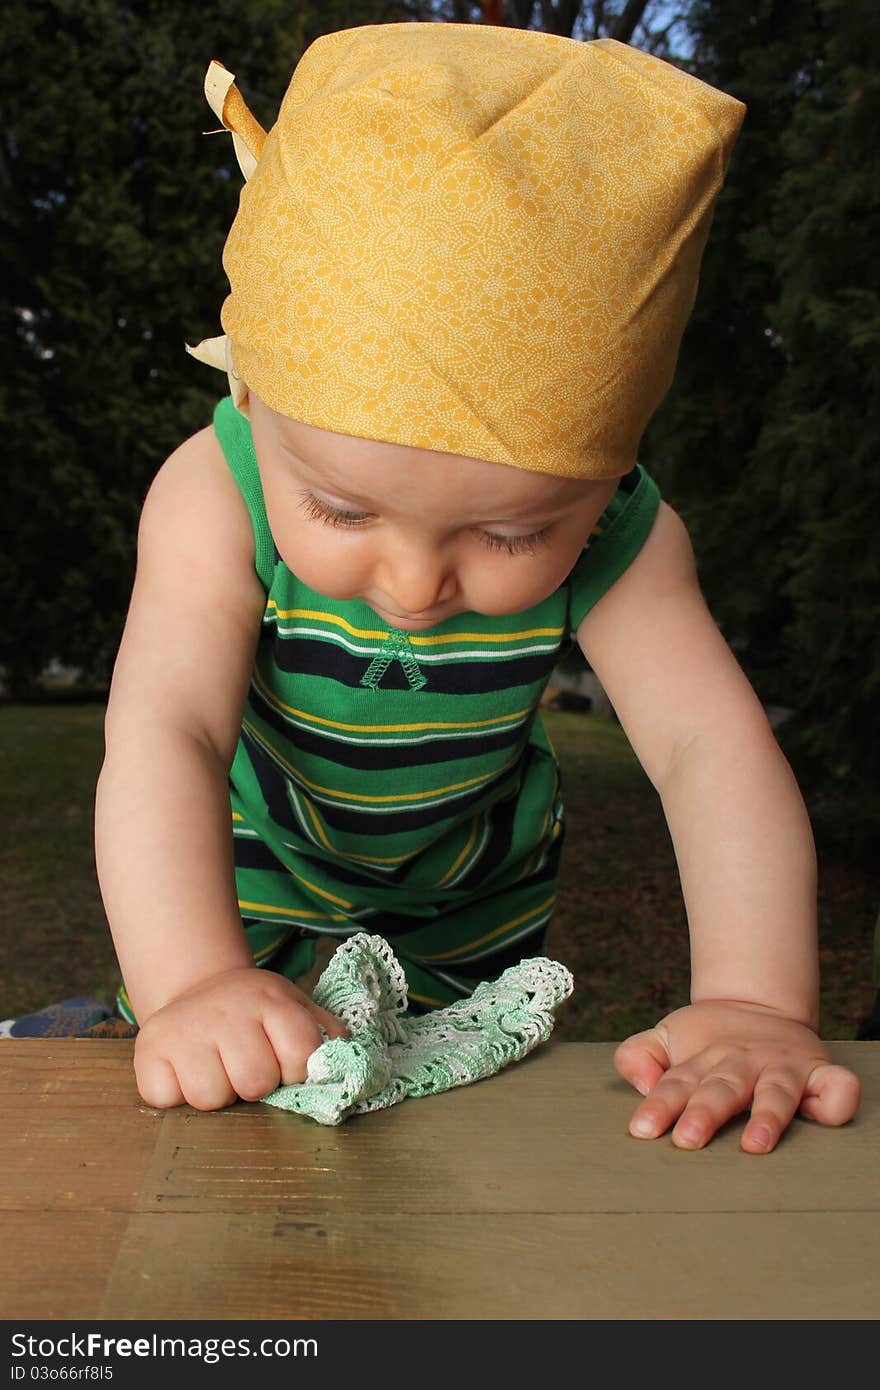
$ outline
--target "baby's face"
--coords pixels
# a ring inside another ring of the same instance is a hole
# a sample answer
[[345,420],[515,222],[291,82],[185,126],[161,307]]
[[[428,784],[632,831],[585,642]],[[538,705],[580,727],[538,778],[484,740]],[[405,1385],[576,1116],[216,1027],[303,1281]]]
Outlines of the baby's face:
[[387,625],[416,632],[466,611],[489,615],[515,614],[551,594],[566,577],[617,485],[617,480],[583,481],[530,472],[500,464],[329,432],[288,419],[250,395],[250,416],[270,527],[283,561],[305,584],[332,599],[363,599]]

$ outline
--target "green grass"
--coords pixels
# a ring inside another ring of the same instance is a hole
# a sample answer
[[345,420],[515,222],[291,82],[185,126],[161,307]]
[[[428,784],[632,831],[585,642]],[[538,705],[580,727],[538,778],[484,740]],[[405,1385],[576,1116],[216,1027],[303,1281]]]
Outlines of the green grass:
[[[547,953],[564,961],[574,972],[578,988],[559,1020],[559,1034],[572,1039],[613,1040],[652,1025],[657,1017],[687,1001],[689,970],[687,923],[672,845],[659,800],[617,723],[582,715],[548,712],[545,721],[561,762],[567,829],[556,914],[548,933]],[[841,850],[838,842],[819,843],[819,942],[821,969],[821,1031],[826,1038],[850,1039],[873,1001],[872,956],[874,925],[880,905],[880,874]]]
[[660,801],[617,723],[580,714],[548,711],[544,719],[561,764],[566,820],[566,833],[556,913],[547,936],[546,953],[565,962],[575,975],[577,989],[559,1018],[559,1035],[574,1040],[612,1041],[649,1026],[664,1012],[687,1001],[689,978],[688,932],[674,856]]
[[[567,828],[557,912],[548,934],[546,950],[574,971],[578,989],[559,1015],[558,1034],[569,1039],[614,1040],[652,1024],[660,1014],[686,1001],[688,981],[687,929],[673,852],[658,799],[617,724],[583,714],[548,712],[545,720],[562,765]],[[0,805],[8,831],[0,860],[4,905],[0,943],[0,1018],[11,1017],[78,994],[92,994],[110,1004],[118,972],[96,881],[93,847],[93,795],[103,753],[103,705],[46,705],[0,707]],[[880,875],[820,846],[820,948],[823,968],[822,1029],[828,1038],[850,1038],[872,999],[871,954],[873,926],[880,900]]]
[[116,963],[96,880],[93,845],[93,806],[95,785],[103,753],[103,705],[41,704],[0,707],[0,807],[8,832],[0,856],[0,874],[4,887],[3,924],[0,941],[0,1017],[10,1017],[64,998],[91,993],[109,1003],[115,991]]

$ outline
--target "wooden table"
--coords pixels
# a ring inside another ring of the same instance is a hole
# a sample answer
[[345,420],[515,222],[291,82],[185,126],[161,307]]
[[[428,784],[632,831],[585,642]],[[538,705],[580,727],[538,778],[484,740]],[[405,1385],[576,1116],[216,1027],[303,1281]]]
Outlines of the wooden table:
[[738,1148],[742,1118],[702,1152],[677,1151],[668,1139],[636,1142],[625,1131],[636,1094],[612,1072],[612,1045],[551,1042],[491,1080],[330,1127],[260,1104],[239,1104],[222,1112],[156,1111],[141,1103],[133,1081],[131,1041],[17,1040],[0,1042],[0,1204],[4,1250],[0,1265],[0,1306],[5,1319],[876,1319],[880,1313],[880,1044],[834,1043],[834,1056],[859,1071],[864,1088],[862,1109],[853,1124],[835,1132],[800,1120],[772,1156],[748,1156]]

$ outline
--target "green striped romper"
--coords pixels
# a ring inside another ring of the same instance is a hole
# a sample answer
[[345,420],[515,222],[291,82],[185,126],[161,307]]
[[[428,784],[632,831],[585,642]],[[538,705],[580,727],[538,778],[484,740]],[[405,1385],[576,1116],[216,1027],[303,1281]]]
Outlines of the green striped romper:
[[[404,967],[414,1008],[450,1004],[525,956],[539,954],[553,907],[563,824],[558,765],[536,707],[569,634],[639,552],[660,505],[658,488],[639,465],[621,483],[565,584],[527,611],[501,617],[463,613],[417,633],[388,629],[365,602],[331,600],[303,584],[278,556],[268,526],[249,424],[226,397],[214,411],[215,430],[254,523],[256,569],[266,590],[266,608],[236,754],[229,775],[237,889],[242,917],[256,962],[295,979],[311,967],[316,934],[340,938],[363,930],[386,938]],[[125,1017],[133,1018],[123,987],[118,1003]]]

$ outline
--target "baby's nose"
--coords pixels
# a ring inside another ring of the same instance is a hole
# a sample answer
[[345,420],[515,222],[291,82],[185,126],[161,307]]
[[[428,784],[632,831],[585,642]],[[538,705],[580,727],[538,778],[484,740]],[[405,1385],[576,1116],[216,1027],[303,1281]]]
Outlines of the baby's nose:
[[424,543],[407,542],[398,545],[385,556],[380,579],[381,586],[402,615],[417,615],[452,597],[455,591],[455,576],[442,552]]

